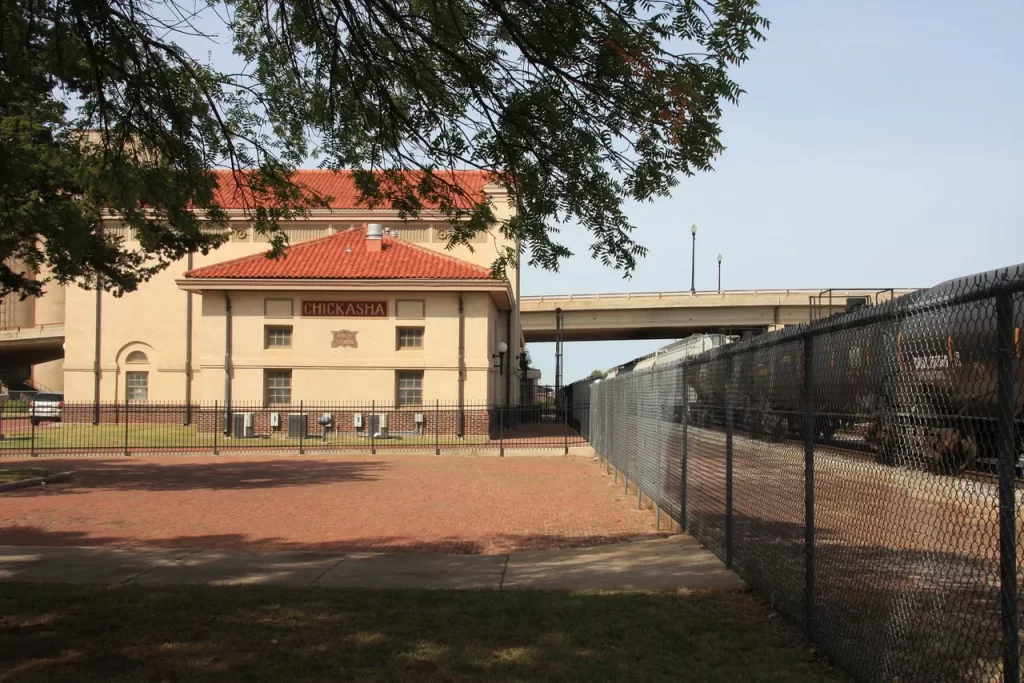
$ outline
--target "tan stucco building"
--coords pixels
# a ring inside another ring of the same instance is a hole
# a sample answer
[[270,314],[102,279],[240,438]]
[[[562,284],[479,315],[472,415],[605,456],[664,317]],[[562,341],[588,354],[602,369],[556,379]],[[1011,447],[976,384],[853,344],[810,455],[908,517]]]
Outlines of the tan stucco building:
[[[296,400],[327,402],[369,402],[402,405],[433,405],[436,400],[504,403],[505,373],[494,373],[492,356],[505,344],[509,348],[513,296],[507,281],[492,278],[489,269],[386,235],[374,234],[377,223],[291,247],[282,260],[270,261],[259,255],[190,271],[176,282],[181,289],[201,295],[197,343],[200,375],[194,389],[201,398],[290,404]],[[230,384],[226,381],[225,362],[231,367]]]
[[[447,248],[447,222],[426,210],[414,221],[402,221],[394,211],[361,208],[350,175],[323,171],[301,171],[298,180],[333,198],[329,208],[315,211],[306,219],[282,224],[291,244],[281,260],[266,259],[267,239],[255,233],[240,207],[226,206],[231,217],[231,239],[216,251],[177,262],[132,293],[119,298],[78,287],[50,288],[46,297],[21,303],[65,323],[64,360],[34,366],[33,379],[64,394],[67,401],[223,402],[261,404],[362,401],[432,405],[435,401],[501,404],[515,401],[519,386],[517,359],[521,351],[513,270],[505,280],[492,278],[489,266],[509,242],[498,233],[477,235],[471,247]],[[471,197],[488,199],[499,219],[512,215],[506,192],[481,173],[463,172],[457,178]],[[127,249],[134,244],[129,231],[112,220],[105,229],[123,237]],[[495,357],[503,343],[508,348],[503,359]]]

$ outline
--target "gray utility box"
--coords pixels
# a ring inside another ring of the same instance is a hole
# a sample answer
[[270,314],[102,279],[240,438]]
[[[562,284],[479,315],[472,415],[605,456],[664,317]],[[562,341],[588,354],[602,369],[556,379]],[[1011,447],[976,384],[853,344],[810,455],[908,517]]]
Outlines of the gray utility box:
[[288,438],[305,438],[307,431],[307,414],[288,414]]
[[368,419],[369,425],[369,432],[373,435],[379,435],[382,437],[388,437],[388,432],[389,422],[387,413],[380,413],[376,414],[370,414]]
[[254,435],[254,414],[250,412],[239,412],[232,414],[232,435],[236,438],[252,438]]

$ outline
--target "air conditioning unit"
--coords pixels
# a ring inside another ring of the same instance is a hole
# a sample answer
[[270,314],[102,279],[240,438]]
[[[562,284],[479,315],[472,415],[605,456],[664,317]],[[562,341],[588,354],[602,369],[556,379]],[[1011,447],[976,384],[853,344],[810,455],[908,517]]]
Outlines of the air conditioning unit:
[[236,438],[252,438],[254,435],[254,413],[250,412],[233,413],[232,420],[232,435]]
[[424,413],[415,413],[414,416],[414,422],[417,424],[423,424],[425,420],[425,418]]
[[378,414],[371,414],[369,417],[369,431],[375,436],[386,438],[388,435],[388,413],[380,413]]
[[270,412],[270,424],[271,428],[276,429],[280,429],[280,413],[276,412]]
[[308,423],[306,414],[297,414],[293,413],[288,415],[288,438],[303,438],[306,436]]

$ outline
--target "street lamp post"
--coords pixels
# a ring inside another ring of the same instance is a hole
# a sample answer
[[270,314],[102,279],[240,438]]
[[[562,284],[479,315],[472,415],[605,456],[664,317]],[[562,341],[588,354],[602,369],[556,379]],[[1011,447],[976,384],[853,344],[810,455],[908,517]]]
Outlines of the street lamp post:
[[691,294],[695,294],[695,240],[697,229],[697,225],[692,224],[690,232],[692,237],[691,271]]
[[718,254],[717,258],[718,268],[718,292],[721,293],[721,270],[722,262],[723,258],[721,254]]

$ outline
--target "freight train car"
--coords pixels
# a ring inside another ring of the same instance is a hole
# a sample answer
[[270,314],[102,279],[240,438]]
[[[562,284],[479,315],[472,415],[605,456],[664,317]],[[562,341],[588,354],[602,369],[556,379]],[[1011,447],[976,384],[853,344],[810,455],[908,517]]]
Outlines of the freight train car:
[[[997,454],[997,319],[993,297],[983,295],[994,282],[1024,284],[1024,265],[1010,269],[951,281],[872,307],[863,307],[814,323],[810,349],[814,441],[851,445],[855,443],[874,452],[880,462],[899,465],[925,466],[946,472],[995,466]],[[805,418],[805,328],[774,333],[776,337],[707,352],[692,358],[642,372],[671,373],[671,381],[662,381],[663,420],[706,428],[725,429],[730,406],[733,428],[755,438],[773,441],[803,437]],[[1012,415],[1018,468],[1024,453],[1024,294],[1017,292],[1012,299]],[[965,301],[962,292],[982,292],[975,301]]]
[[[859,427],[865,443],[874,449],[880,461],[893,464],[924,464],[947,472],[994,465],[996,456],[997,382],[996,317],[992,298],[969,303],[929,306],[946,298],[952,301],[964,282],[952,281],[884,305],[893,313],[877,319],[876,309],[864,308],[826,320],[810,343],[815,441],[828,442],[840,431]],[[695,425],[725,427],[727,385],[735,428],[768,440],[804,437],[804,342],[796,335],[791,342],[760,346],[726,359],[700,358],[690,374],[698,396],[688,412]],[[1018,462],[1024,453],[1024,368],[1021,333],[1024,323],[1024,296],[1016,295],[1013,307],[1013,404]],[[859,327],[855,324],[857,317],[874,317],[874,322]]]
[[[958,470],[965,468],[990,467],[996,465],[998,406],[998,345],[994,299],[987,298],[976,302],[952,305],[910,317],[894,325],[886,361],[876,375],[875,418],[870,436],[881,461],[898,464],[924,461]],[[1018,293],[1013,302],[1012,404],[1018,462],[1022,453],[1021,437],[1024,433],[1024,364],[1022,358],[1021,330],[1024,326],[1024,298]],[[949,283],[929,292],[934,296],[957,283]]]

